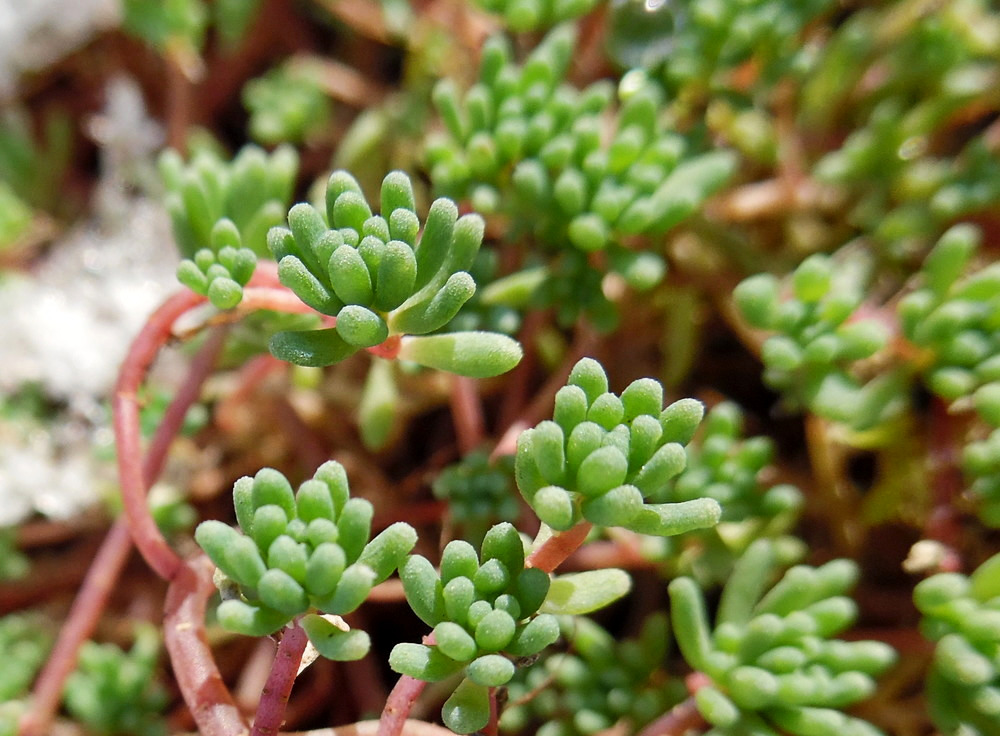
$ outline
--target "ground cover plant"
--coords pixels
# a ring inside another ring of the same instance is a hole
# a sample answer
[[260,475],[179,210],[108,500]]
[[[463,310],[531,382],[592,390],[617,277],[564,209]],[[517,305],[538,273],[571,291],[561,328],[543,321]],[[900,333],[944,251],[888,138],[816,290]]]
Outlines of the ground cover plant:
[[[1000,731],[1000,338],[1000,11],[984,0],[613,2],[409,0],[123,0],[107,18],[85,8],[76,17],[83,42],[0,82],[0,363],[0,700],[0,736],[55,734],[661,736],[989,736]],[[72,18],[53,2],[51,15],[16,19],[24,43]]]

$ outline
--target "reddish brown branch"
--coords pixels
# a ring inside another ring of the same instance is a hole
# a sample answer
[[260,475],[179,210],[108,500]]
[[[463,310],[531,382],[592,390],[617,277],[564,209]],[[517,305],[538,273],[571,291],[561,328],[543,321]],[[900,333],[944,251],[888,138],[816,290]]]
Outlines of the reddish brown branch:
[[707,727],[707,723],[696,707],[694,697],[690,696],[661,717],[649,724],[640,732],[638,736],[682,736],[690,730]]
[[60,633],[52,653],[37,679],[32,696],[32,708],[20,722],[19,736],[43,736],[49,733],[55,711],[58,707],[66,680],[75,667],[80,646],[92,633],[105,607],[108,598],[128,557],[131,547],[130,533],[125,518],[120,518],[113,524],[92,563]]
[[[50,656],[36,681],[33,694],[33,708],[21,724],[20,736],[32,736],[47,733],[58,705],[66,680],[75,667],[80,647],[92,634],[129,556],[132,541],[127,518],[120,518],[111,527],[90,567]],[[182,427],[185,415],[200,394],[200,389],[213,367],[224,342],[226,331],[219,329],[212,334],[193,359],[186,377],[167,409],[155,433],[142,466],[143,485],[148,488],[162,472],[169,446]]]
[[139,414],[138,390],[159,350],[169,339],[174,321],[192,308],[204,302],[205,298],[186,290],[171,297],[152,315],[133,343],[122,365],[115,388],[112,406],[120,483],[126,520],[138,549],[151,568],[164,579],[171,579],[181,564],[181,560],[169,546],[156,525],[149,511],[146,499],[147,483],[140,460],[142,456]]
[[387,699],[375,736],[400,736],[407,721],[407,717],[415,702],[426,686],[426,682],[405,675],[400,677]]
[[182,694],[202,736],[244,736],[250,732],[218,670],[205,634],[204,619],[207,601],[216,590],[212,580],[214,566],[206,557],[201,556],[180,566],[171,582],[165,604],[164,635],[165,645],[174,666],[174,674]]
[[293,621],[283,632],[270,673],[262,693],[253,725],[252,736],[275,736],[283,722],[285,711],[307,641],[307,636],[297,621]]
[[485,429],[482,406],[476,380],[462,376],[453,376],[451,381],[450,406],[457,439],[461,454],[466,455],[480,445],[483,440]]
[[554,535],[544,542],[528,556],[525,562],[525,567],[534,567],[549,573],[553,571],[575,551],[579,548],[592,528],[592,524],[584,521],[577,524],[568,530]]

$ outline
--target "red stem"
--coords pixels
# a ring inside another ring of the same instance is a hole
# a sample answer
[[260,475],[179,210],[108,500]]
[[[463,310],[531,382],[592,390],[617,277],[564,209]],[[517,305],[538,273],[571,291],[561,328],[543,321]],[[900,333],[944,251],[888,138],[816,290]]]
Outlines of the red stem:
[[262,693],[253,725],[252,736],[275,736],[282,724],[285,711],[307,641],[307,636],[297,621],[293,621],[289,626],[284,629],[271,671]]
[[648,725],[637,736],[682,736],[692,729],[703,728],[708,725],[697,709],[693,695],[687,698],[668,712]]
[[579,548],[592,528],[592,524],[584,521],[577,524],[568,530],[554,535],[548,539],[528,556],[525,562],[525,567],[535,567],[546,572],[551,573],[575,551]]
[[126,519],[137,547],[148,564],[162,579],[172,579],[181,565],[181,559],[169,546],[153,520],[146,501],[147,483],[140,460],[142,456],[139,411],[137,392],[149,368],[160,349],[169,339],[172,327],[176,319],[194,307],[205,302],[205,298],[190,291],[184,291],[169,298],[149,319],[133,343],[122,365],[115,388],[112,406],[120,484]]
[[413,705],[426,686],[426,682],[405,675],[400,677],[387,699],[379,724],[376,736],[400,736]]
[[[33,693],[33,710],[22,720],[19,736],[40,736],[48,731],[59,703],[66,680],[75,667],[80,647],[92,634],[129,556],[132,542],[127,519],[119,518],[108,532],[83,581],[51,654],[36,681]],[[200,389],[213,367],[224,342],[226,331],[220,328],[212,334],[193,359],[184,381],[169,405],[154,435],[142,466],[143,483],[150,486],[162,471],[169,446],[181,428],[186,414],[200,394]]]
[[111,527],[91,565],[50,655],[36,682],[32,696],[32,708],[20,722],[18,736],[43,736],[49,732],[55,712],[58,707],[66,680],[75,667],[80,646],[93,632],[131,550],[131,540],[128,525],[124,518],[119,518]]
[[174,668],[174,674],[181,692],[202,736],[238,736],[248,733],[248,728],[218,670],[206,637],[204,623],[207,601],[216,591],[213,579],[214,565],[203,555],[181,564],[170,584],[165,603],[164,642]]
[[451,384],[450,405],[458,443],[461,454],[466,455],[480,445],[483,440],[485,429],[485,423],[477,383],[475,379],[462,376],[453,376]]

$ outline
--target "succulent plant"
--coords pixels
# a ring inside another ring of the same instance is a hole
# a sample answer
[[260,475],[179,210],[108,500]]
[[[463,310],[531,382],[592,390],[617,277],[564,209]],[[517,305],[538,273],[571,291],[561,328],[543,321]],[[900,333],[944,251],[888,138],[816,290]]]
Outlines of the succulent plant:
[[511,338],[496,333],[470,332],[427,335],[444,327],[474,293],[477,286],[468,272],[483,239],[483,220],[475,213],[459,217],[456,205],[446,198],[435,200],[421,232],[411,182],[403,172],[388,173],[381,187],[381,215],[374,216],[355,179],[344,171],[333,172],[326,190],[326,216],[310,204],[298,204],[288,212],[289,229],[273,228],[267,239],[278,265],[279,279],[312,308],[335,319],[335,326],[319,330],[279,332],[271,341],[271,350],[277,357],[302,365],[327,365],[344,359],[360,349],[376,346],[391,338],[401,338],[397,358],[473,377],[493,376],[511,369],[521,358],[521,347]]
[[519,490],[542,521],[554,530],[566,530],[582,520],[602,526],[621,526],[645,534],[668,536],[716,524],[722,511],[715,500],[703,497],[676,503],[646,503],[647,498],[660,493],[666,483],[684,469],[686,462],[684,445],[690,441],[704,413],[702,403],[686,398],[663,407],[663,387],[653,379],[640,379],[630,384],[620,396],[609,391],[607,376],[599,362],[585,357],[572,368],[567,385],[556,394],[553,420],[546,420],[518,437],[515,472]]
[[314,612],[343,616],[355,610],[365,599],[373,586],[389,577],[414,546],[417,534],[407,523],[395,523],[371,540],[372,503],[350,496],[346,472],[337,461],[327,461],[295,493],[286,478],[274,469],[264,468],[252,478],[246,476],[235,483],[232,497],[242,533],[218,520],[200,523],[194,536],[222,574],[217,581],[224,598],[217,611],[218,621],[227,629],[254,637],[273,633],[303,614],[302,626],[322,656],[340,660],[358,659],[367,653],[370,643],[365,631],[341,629],[336,622]]

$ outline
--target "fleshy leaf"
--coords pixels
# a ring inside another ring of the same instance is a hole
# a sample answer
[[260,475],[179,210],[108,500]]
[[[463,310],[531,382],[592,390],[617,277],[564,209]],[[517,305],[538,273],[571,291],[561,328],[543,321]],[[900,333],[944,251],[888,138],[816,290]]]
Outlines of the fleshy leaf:
[[581,615],[600,609],[627,594],[631,587],[631,579],[625,571],[613,568],[581,572],[562,576],[553,579],[547,596],[540,609],[545,613],[564,615]]

